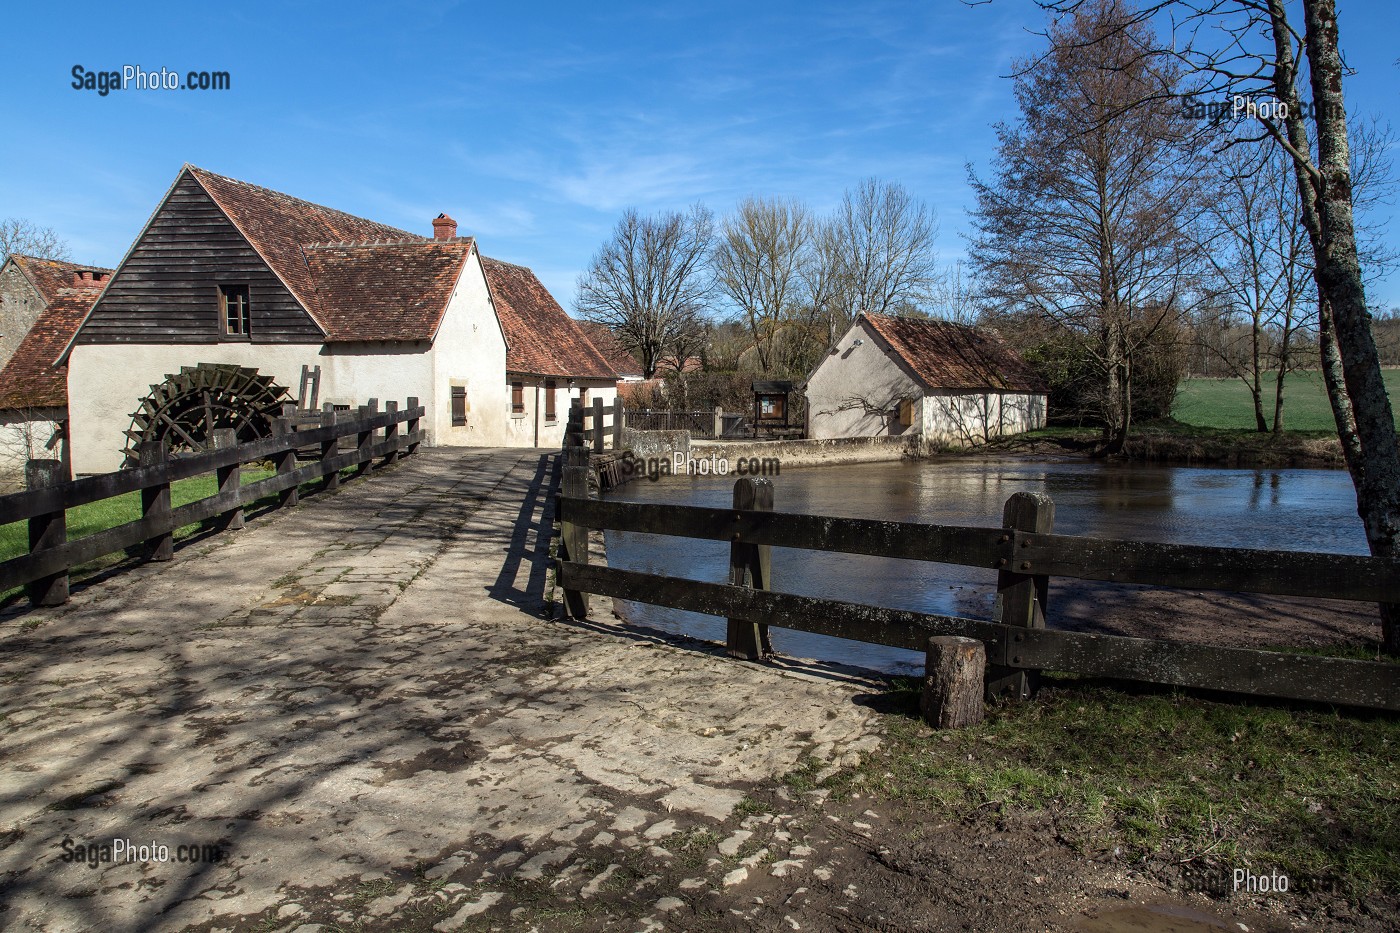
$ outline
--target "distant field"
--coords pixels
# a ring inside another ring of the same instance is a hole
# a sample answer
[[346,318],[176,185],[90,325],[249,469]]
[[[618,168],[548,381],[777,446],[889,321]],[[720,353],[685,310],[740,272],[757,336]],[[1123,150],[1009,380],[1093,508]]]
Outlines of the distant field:
[[[1176,420],[1195,426],[1228,429],[1253,429],[1255,424],[1249,391],[1242,381],[1235,379],[1192,378],[1183,381],[1172,412]],[[1285,381],[1284,429],[1296,431],[1334,431],[1335,426],[1320,372],[1292,372]],[[1400,369],[1386,369],[1383,375],[1394,407],[1400,400]],[[1271,376],[1266,394],[1265,417],[1271,424],[1273,407]]]

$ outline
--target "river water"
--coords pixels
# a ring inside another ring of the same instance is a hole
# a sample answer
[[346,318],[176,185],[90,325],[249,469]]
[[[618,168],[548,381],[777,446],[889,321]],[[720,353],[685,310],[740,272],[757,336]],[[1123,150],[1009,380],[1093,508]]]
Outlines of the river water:
[[[862,464],[790,469],[774,478],[775,510],[941,524],[999,526],[1004,500],[1019,490],[1046,493],[1056,502],[1055,532],[1174,543],[1365,554],[1366,545],[1349,476],[1339,469],[1251,469],[958,458],[915,462]],[[773,548],[773,588],[780,591],[934,613],[991,618],[995,573],[979,569],[865,556]],[[608,531],[606,537],[610,566],[716,582],[727,581],[728,543]],[[906,675],[922,671],[923,657],[912,652],[787,630],[772,631],[774,647],[778,652]],[[608,499],[728,507],[735,477],[696,477],[633,482],[604,496]],[[631,623],[720,642],[726,637],[724,619],[629,602],[622,609]]]

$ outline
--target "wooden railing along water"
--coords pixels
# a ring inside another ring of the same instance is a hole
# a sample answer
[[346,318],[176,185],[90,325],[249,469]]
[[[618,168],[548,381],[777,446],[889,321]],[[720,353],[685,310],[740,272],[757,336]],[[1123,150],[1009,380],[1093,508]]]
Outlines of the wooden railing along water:
[[[773,511],[774,490],[769,480],[738,479],[731,509],[598,500],[588,497],[589,450],[576,442],[566,446],[559,514],[563,547],[556,569],[569,613],[586,616],[589,594],[726,617],[729,621],[728,650],[735,658],[758,659],[766,648],[767,625],[917,651],[931,650],[930,638],[949,635],[975,638],[985,645],[987,694],[1031,694],[1041,670],[1349,706],[1400,711],[1400,664],[1062,630],[1050,627],[1049,582],[1052,577],[1183,589],[1400,604],[1400,561],[1362,556],[1196,546],[1054,534],[1054,503],[1044,494],[1016,493],[1006,502],[1001,527],[957,526],[859,519]],[[770,572],[772,546],[978,567],[997,571],[997,618],[960,618],[777,592]],[[589,564],[586,544],[590,530],[611,530],[730,542],[730,581],[726,584]]]

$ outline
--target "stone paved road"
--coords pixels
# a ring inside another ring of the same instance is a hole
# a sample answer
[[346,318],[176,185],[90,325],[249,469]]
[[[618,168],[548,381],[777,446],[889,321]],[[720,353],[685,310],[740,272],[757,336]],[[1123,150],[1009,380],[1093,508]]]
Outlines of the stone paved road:
[[[550,620],[547,557],[552,459],[537,452],[438,449],[236,532],[181,549],[174,564],[144,567],[89,586],[64,607],[18,614],[0,621],[0,928],[58,930],[402,928],[448,930],[488,923],[511,929],[528,902],[564,906],[614,899],[640,906],[616,916],[639,928],[687,927],[683,909],[705,893],[729,892],[737,902],[751,873],[771,884],[813,857],[776,814],[744,811],[745,790],[810,758],[834,764],[873,746],[868,710],[851,701],[861,684],[729,661],[694,645],[673,645],[613,626]],[[64,839],[73,844],[220,844],[228,857],[218,864],[82,864],[65,862]]]

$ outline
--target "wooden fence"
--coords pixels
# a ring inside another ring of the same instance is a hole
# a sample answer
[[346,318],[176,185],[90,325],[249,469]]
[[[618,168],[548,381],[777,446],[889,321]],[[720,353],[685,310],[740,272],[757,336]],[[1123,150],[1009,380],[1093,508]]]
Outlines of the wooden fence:
[[565,444],[590,447],[593,452],[601,454],[605,450],[622,451],[622,432],[627,423],[628,415],[620,399],[615,400],[612,406],[604,406],[602,399],[595,398],[590,406],[583,406],[577,398],[573,400],[565,435]]
[[[403,410],[391,401],[381,413],[374,399],[355,414],[327,409],[318,415],[319,427],[301,427],[303,419],[288,412],[275,423],[275,435],[237,446],[232,429],[216,431],[212,451],[168,460],[162,444],[141,444],[138,467],[64,482],[60,479],[57,461],[31,461],[27,472],[30,490],[0,497],[0,525],[27,520],[29,529],[29,553],[0,562],[0,592],[25,583],[32,605],[59,605],[68,599],[69,569],[108,554],[143,546],[146,561],[171,560],[175,529],[214,518],[220,530],[241,528],[245,505],[277,492],[280,507],[297,504],[300,484],[320,479],[327,490],[338,487],[343,469],[357,467],[356,477],[371,474],[378,460],[387,463],[414,453],[424,437],[419,423],[426,411],[411,397]],[[70,541],[66,533],[66,510],[140,490],[142,518]],[[211,472],[217,475],[218,493],[176,508],[171,508],[171,483]],[[276,465],[276,475],[241,485],[240,466],[245,463],[269,460]],[[342,451],[342,439],[349,439],[354,446]],[[312,462],[298,466],[298,454]]]
[[[1400,664],[1065,631],[1046,628],[1050,576],[1177,588],[1386,603],[1400,603],[1400,561],[1368,557],[1178,545],[1053,534],[1054,505],[1048,496],[1018,492],[1006,502],[1002,528],[949,526],[773,512],[773,486],[766,480],[738,479],[732,510],[589,499],[587,448],[566,449],[560,504],[562,550],[556,569],[570,614],[587,615],[587,593],[728,617],[730,655],[756,660],[766,648],[768,625],[923,652],[932,636],[960,635],[982,640],[988,661],[987,692],[1030,696],[1040,670],[1400,711]],[[998,619],[982,620],[920,613],[772,591],[770,550],[774,546],[908,559],[998,570]],[[589,564],[586,543],[592,528],[730,542],[730,581],[727,585]]]

